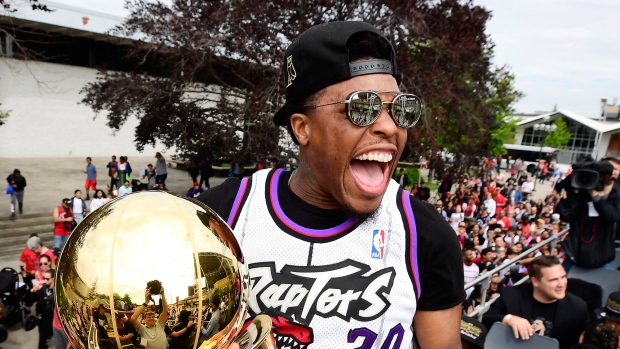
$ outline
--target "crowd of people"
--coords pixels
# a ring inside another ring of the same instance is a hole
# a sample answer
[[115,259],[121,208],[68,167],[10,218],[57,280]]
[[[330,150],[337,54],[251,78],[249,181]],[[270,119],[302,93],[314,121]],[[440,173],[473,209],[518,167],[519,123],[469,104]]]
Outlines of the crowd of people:
[[[321,348],[372,347],[410,346],[415,341],[423,348],[460,348],[462,338],[456,330],[462,317],[486,297],[501,296],[488,316],[511,326],[517,338],[528,339],[536,332],[559,339],[562,348],[577,344],[585,327],[583,300],[566,293],[566,272],[549,249],[520,262],[521,268],[493,277],[489,293],[472,290],[465,300],[464,279],[489,270],[532,245],[562,230],[563,224],[556,213],[563,199],[557,191],[538,201],[532,197],[535,183],[516,162],[509,179],[499,169],[500,159],[487,159],[479,176],[460,175],[454,188],[449,173],[440,184],[435,210],[413,197],[429,200],[430,189],[415,186],[412,195],[403,195],[405,177],[389,181],[407,141],[408,128],[415,126],[423,112],[420,97],[399,90],[395,50],[381,31],[364,22],[328,22],[308,29],[288,45],[281,73],[286,79],[286,103],[274,114],[273,123],[286,128],[294,142],[299,145],[299,167],[294,171],[257,171],[250,180],[242,177],[242,166],[233,165],[230,177],[223,184],[198,195],[198,199],[227,219],[247,257],[250,275],[263,274],[253,290],[261,286],[265,292],[251,300],[250,313],[268,313],[287,320],[304,334],[304,346]],[[145,303],[136,308],[130,319],[138,333],[148,340],[147,348],[166,349],[165,325],[169,316],[165,296],[161,313],[149,311],[149,289],[145,290]],[[528,288],[508,287],[509,280],[526,272],[532,277]],[[190,317],[180,315],[176,333],[193,331]],[[608,198],[605,190],[591,194],[594,208]],[[114,167],[123,182],[130,167],[124,158],[126,165]],[[620,313],[613,298],[605,309],[610,315]],[[305,289],[288,290],[291,285],[314,285]],[[156,181],[165,180],[167,174],[160,174],[155,166]],[[544,176],[540,170],[540,180],[548,180],[551,164]],[[289,336],[279,347],[293,346]],[[222,310],[212,304],[213,315]],[[529,313],[518,309],[524,303]],[[274,248],[273,241],[284,241]],[[143,314],[144,324],[137,320]]]

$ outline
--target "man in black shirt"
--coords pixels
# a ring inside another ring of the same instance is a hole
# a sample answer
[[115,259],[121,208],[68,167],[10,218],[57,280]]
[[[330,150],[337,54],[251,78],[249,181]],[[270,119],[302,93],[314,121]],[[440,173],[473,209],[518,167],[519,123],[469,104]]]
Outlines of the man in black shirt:
[[[393,339],[407,348],[413,340],[412,326],[421,348],[460,348],[459,326],[462,302],[464,298],[463,269],[459,243],[452,229],[433,208],[412,197],[390,179],[405,146],[408,129],[417,122],[421,108],[418,97],[398,91],[395,51],[379,30],[363,22],[330,22],[310,28],[294,41],[284,54],[283,75],[286,79],[286,104],[274,115],[274,123],[286,128],[299,146],[300,165],[293,173],[278,169],[258,171],[250,178],[226,180],[222,185],[204,192],[199,199],[228,221],[246,254],[256,302],[250,304],[251,313],[277,311],[278,323],[292,323],[306,333],[304,344],[312,348],[336,348],[348,346],[356,340],[365,347],[390,347]],[[328,305],[326,293],[317,298],[328,278],[333,300],[340,298],[340,306]],[[368,287],[379,273],[386,279],[379,293]],[[300,284],[312,292],[294,294],[283,285]],[[272,296],[274,287],[284,291],[279,302]],[[360,294],[366,294],[368,299],[360,303]]]
[[535,333],[557,339],[562,349],[578,343],[580,334],[585,330],[588,322],[588,310],[585,302],[576,296],[566,292],[567,280],[566,273],[556,256],[540,256],[532,260],[528,267],[531,283],[514,287],[505,288],[502,295],[492,306],[484,316],[483,323],[490,328],[494,322],[500,321],[512,327],[515,337],[527,340]]
[[422,201],[427,202],[430,197],[430,189],[426,186],[425,182],[421,181],[420,186],[416,194],[416,197]]

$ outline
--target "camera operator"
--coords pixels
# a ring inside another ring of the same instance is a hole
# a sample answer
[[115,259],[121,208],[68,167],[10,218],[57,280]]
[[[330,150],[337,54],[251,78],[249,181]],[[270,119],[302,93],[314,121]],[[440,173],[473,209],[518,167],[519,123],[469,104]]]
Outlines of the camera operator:
[[566,237],[562,248],[567,256],[564,267],[568,271],[573,264],[586,268],[611,267],[610,263],[615,257],[615,249],[614,244],[616,228],[616,223],[620,218],[620,184],[615,181],[613,175],[615,167],[608,161],[601,161],[596,163],[589,157],[573,165],[574,171],[555,188],[559,191],[565,190],[565,194],[556,207],[562,221],[570,223],[570,234]]

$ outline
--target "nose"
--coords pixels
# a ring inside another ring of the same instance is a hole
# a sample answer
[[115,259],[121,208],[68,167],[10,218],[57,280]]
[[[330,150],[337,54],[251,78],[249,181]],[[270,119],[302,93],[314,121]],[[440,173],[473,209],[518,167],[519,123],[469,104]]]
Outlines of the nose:
[[372,133],[386,138],[390,138],[397,134],[400,128],[398,127],[393,119],[388,112],[386,103],[384,103],[380,114],[378,118],[374,123],[370,125]]

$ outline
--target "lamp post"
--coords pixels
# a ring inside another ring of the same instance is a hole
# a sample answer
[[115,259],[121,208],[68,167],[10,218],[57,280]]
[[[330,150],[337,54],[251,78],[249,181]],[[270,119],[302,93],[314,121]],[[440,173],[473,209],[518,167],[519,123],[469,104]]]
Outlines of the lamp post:
[[[541,138],[541,143],[538,161],[537,167],[535,168],[539,169],[540,167],[540,161],[542,157],[542,153],[544,145],[545,140],[547,133],[556,131],[557,127],[556,125],[540,124],[536,124],[532,126],[535,134],[536,133],[540,134]],[[535,176],[534,181],[534,189],[532,190],[536,190],[537,179]]]

